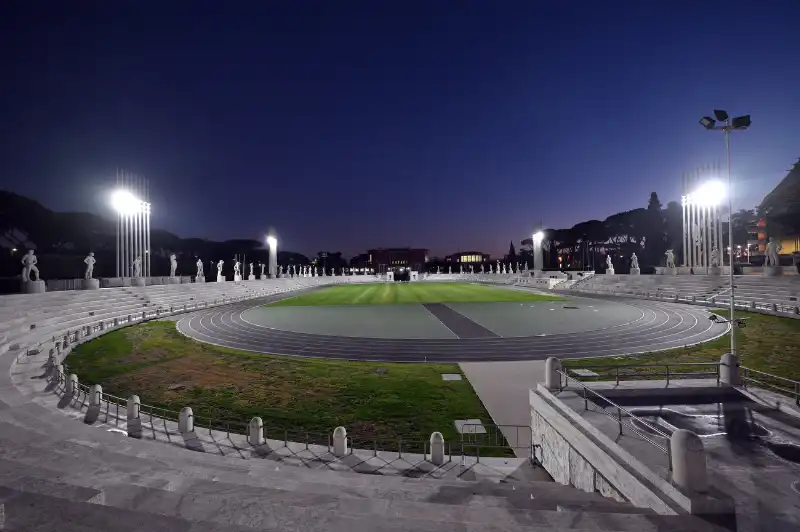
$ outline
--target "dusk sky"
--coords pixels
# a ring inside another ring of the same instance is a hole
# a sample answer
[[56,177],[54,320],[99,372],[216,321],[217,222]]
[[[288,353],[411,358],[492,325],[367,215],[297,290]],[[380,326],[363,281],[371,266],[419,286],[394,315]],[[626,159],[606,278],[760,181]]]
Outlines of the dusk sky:
[[561,227],[646,205],[651,190],[665,203],[679,198],[681,173],[725,158],[723,135],[704,131],[697,122],[715,108],[752,116],[752,128],[733,137],[733,169],[736,207],[753,207],[777,184],[800,155],[800,30],[800,1],[478,1],[284,1],[51,2],[6,0],[0,4],[0,187],[32,197],[51,209],[110,213],[105,200],[117,166],[149,177],[153,190],[153,224],[185,237],[263,238],[269,226],[277,229],[282,249],[311,254],[324,250],[355,254],[371,247],[424,246],[437,256],[470,249],[499,255],[528,235],[540,218],[548,227]]

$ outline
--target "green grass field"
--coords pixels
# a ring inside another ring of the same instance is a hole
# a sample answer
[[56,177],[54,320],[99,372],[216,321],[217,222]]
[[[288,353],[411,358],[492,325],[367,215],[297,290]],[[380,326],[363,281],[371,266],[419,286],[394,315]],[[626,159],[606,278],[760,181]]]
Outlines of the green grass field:
[[[262,417],[268,437],[303,442],[307,437],[322,444],[337,425],[345,426],[354,446],[372,448],[375,441],[380,449],[396,449],[398,439],[403,439],[403,448],[409,452],[422,452],[421,445],[435,431],[441,432],[449,443],[456,444],[461,440],[454,427],[455,419],[479,419],[491,424],[491,419],[468,381],[442,381],[441,373],[461,373],[457,364],[418,364],[364,363],[258,355],[197,342],[182,335],[176,330],[174,322],[154,321],[114,331],[77,347],[66,359],[65,366],[85,384],[102,383],[104,392],[124,398],[136,393],[144,403],[178,412],[183,406],[192,406],[198,426],[203,426],[209,418],[236,422],[231,429],[242,433],[252,416]],[[481,456],[513,456],[508,449],[481,448]]]
[[[737,330],[737,348],[742,365],[753,369],[770,373],[794,380],[800,380],[800,320],[738,311],[736,317],[746,317],[747,328]],[[730,335],[726,335],[715,340],[696,346],[630,356],[610,357],[595,359],[580,359],[564,361],[564,366],[578,366],[596,364],[607,365],[688,363],[693,362],[719,362],[720,356],[730,350]],[[663,375],[663,368],[625,368],[626,373]],[[723,317],[727,317],[727,311],[713,311]],[[603,374],[599,369],[594,371]]]
[[269,306],[317,306],[362,305],[412,304],[439,303],[556,301],[563,298],[530,292],[466,283],[439,283],[416,282],[408,283],[345,284],[330,287],[270,304]]

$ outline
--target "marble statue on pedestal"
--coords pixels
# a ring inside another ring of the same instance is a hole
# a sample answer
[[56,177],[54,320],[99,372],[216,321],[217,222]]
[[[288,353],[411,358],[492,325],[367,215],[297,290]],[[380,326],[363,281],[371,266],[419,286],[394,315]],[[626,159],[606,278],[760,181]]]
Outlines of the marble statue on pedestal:
[[234,275],[236,276],[240,276],[241,274],[241,264],[237,259],[234,264]]
[[461,274],[465,273],[463,271],[463,265],[462,263],[459,267],[459,273]]
[[639,269],[639,267],[638,258],[635,252],[634,252],[631,257],[631,268],[634,269]]
[[606,262],[607,269],[613,269],[613,265],[611,255],[607,255]]
[[470,274],[474,274],[474,265],[470,265]]
[[440,268],[438,265],[437,268],[436,273],[439,274],[440,274]]
[[675,268],[675,262],[673,250],[670,249],[665,252],[666,260],[666,264],[668,268]]
[[483,274],[484,272],[484,267],[483,262],[480,267],[480,273]]
[[766,244],[765,257],[765,267],[776,267],[780,266],[779,257],[779,252],[783,249],[779,242],[776,241],[774,237],[770,237],[767,246]]
[[31,281],[31,273],[35,273],[35,281],[41,280],[40,279],[39,271],[37,267],[38,260],[33,250],[28,250],[27,254],[23,256],[21,262],[23,266],[22,277],[22,281],[27,282]]
[[174,278],[176,276],[177,262],[176,256],[173,252],[170,256],[170,278]]
[[141,274],[142,262],[141,256],[137,256],[132,265],[133,269],[133,277],[136,278],[141,278]]
[[264,271],[265,267],[265,265],[264,263],[260,263],[260,271],[261,269],[260,275],[262,279],[263,279],[265,275]]
[[223,275],[222,271],[223,273],[224,260],[219,260],[218,265],[217,263],[218,277],[220,277]]
[[254,264],[255,263],[251,262],[250,261],[249,266],[250,275],[254,276],[255,275]]
[[96,260],[94,257],[94,253],[90,252],[86,258],[83,260],[86,265],[85,274],[84,279],[93,279],[93,270]]
[[196,263],[196,277],[204,278],[204,269],[203,262],[199,257]]
[[452,266],[449,266],[448,273],[451,274],[452,274]]
[[710,255],[710,266],[713,267],[719,267],[720,258],[719,255],[719,251],[715,245],[711,250]]

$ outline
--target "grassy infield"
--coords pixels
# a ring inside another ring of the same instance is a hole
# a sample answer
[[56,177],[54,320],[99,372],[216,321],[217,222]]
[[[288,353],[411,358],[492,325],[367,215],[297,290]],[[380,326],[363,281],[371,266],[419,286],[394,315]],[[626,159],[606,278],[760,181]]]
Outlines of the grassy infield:
[[[175,410],[192,405],[196,416],[247,422],[252,416],[262,416],[268,434],[282,438],[285,430],[291,439],[301,438],[303,433],[322,434],[341,424],[358,440],[383,442],[382,448],[402,437],[405,446],[420,441],[434,431],[441,431],[447,441],[458,442],[452,420],[473,418],[491,421],[467,380],[442,382],[441,373],[461,373],[456,364],[409,364],[357,363],[258,355],[196,342],[179,335],[172,322],[152,322],[112,332],[79,347],[66,361],[70,371],[77,373],[84,384],[102,383],[106,392],[123,397],[137,393],[145,403]],[[336,286],[274,305],[322,305],[543,300],[549,296],[467,284],[424,284]],[[800,380],[800,320],[751,315],[746,329],[739,331],[739,344],[744,365]],[[619,364],[658,362],[717,361],[728,345],[727,337],[700,346],[638,356],[601,359],[598,363]]]

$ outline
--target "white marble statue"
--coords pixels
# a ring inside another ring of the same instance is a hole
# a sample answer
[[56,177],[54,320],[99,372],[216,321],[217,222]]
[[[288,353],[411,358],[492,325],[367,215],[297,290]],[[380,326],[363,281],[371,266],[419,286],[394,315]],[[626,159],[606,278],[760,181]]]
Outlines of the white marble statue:
[[140,278],[141,276],[142,262],[141,256],[137,256],[132,265],[133,269],[133,277],[136,278]]
[[470,265],[470,274],[474,274],[474,265]]
[[254,265],[252,261],[250,264],[249,262],[250,274],[251,275],[255,275]]
[[170,256],[170,278],[174,278],[176,276],[177,262],[176,256],[173,252]]
[[715,245],[711,250],[710,255],[710,266],[713,267],[717,267],[720,265],[719,262],[719,251]]
[[502,264],[500,271],[501,274],[506,274],[506,265],[504,264]]
[[449,268],[448,273],[451,274],[452,274],[452,266],[449,266]]
[[639,265],[638,258],[635,252],[634,252],[631,257],[631,268],[634,269],[639,269]]
[[35,255],[33,250],[28,250],[27,254],[23,256],[21,263],[23,266],[22,277],[22,281],[26,282],[31,280],[31,273],[35,273],[35,281],[41,280],[40,279],[39,271],[37,267],[38,260]]
[[665,252],[666,260],[666,264],[668,268],[675,268],[675,262],[673,250],[670,249]]
[[86,265],[85,274],[84,278],[88,280],[93,278],[93,271],[96,260],[94,257],[94,253],[90,252],[86,258],[83,260]]
[[613,269],[613,267],[612,258],[610,254],[608,255],[607,256],[606,261],[607,269]]
[[259,264],[261,272],[260,274],[262,278],[264,277],[265,273],[264,274],[265,264],[263,263],[261,263]]
[[484,272],[484,266],[485,265],[481,264],[480,269],[480,273],[483,274]]
[[440,274],[440,268],[438,265],[437,268],[436,273],[439,274]]
[[782,247],[778,241],[776,241],[774,237],[770,237],[767,246],[766,244],[765,257],[765,266],[776,267],[780,266],[779,259],[779,253],[782,249]]
[[463,271],[463,265],[462,263],[459,267],[459,273],[461,274],[465,273]]
[[234,264],[234,275],[236,276],[240,276],[241,274],[241,264],[237,259]]
[[217,263],[218,276],[222,276],[223,274],[223,272],[224,260],[219,260],[218,265]]
[[196,263],[196,277],[204,277],[204,267],[203,262],[199,257]]

